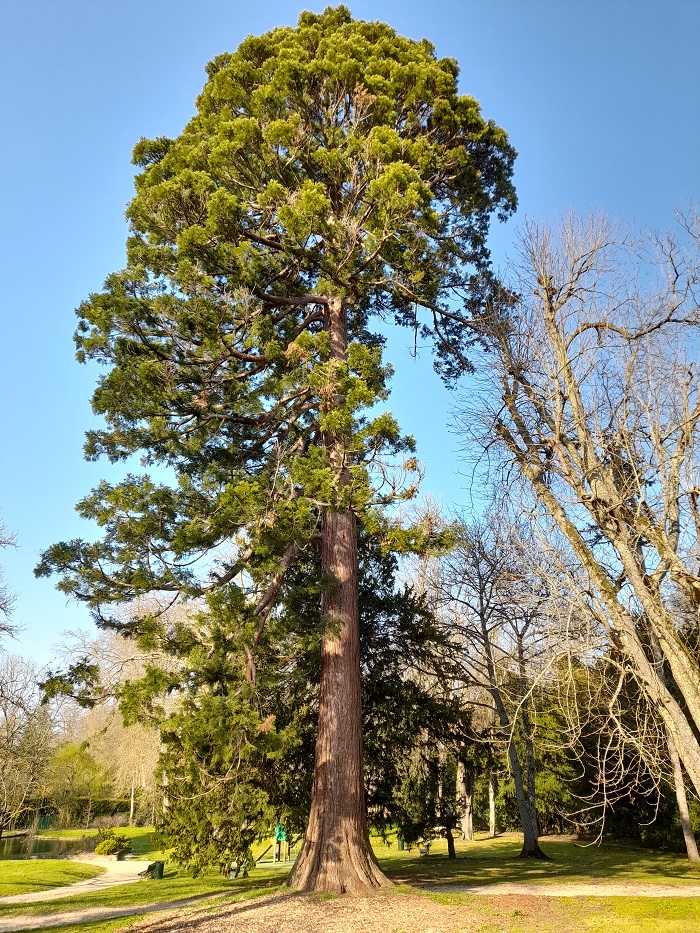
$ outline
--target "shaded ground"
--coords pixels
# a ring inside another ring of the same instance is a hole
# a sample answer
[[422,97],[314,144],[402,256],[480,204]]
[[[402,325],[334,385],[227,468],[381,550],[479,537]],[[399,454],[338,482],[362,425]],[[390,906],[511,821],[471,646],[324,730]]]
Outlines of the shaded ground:
[[605,883],[626,884],[671,884],[683,887],[700,885],[700,869],[691,863],[681,854],[665,851],[656,851],[606,842],[602,846],[582,844],[570,837],[543,837],[540,842],[550,861],[524,860],[518,858],[522,844],[522,834],[508,833],[493,839],[479,833],[475,842],[456,841],[457,859],[446,860],[446,843],[441,839],[434,843],[429,857],[419,857],[416,851],[399,853],[393,848],[375,848],[383,870],[397,883],[404,883],[421,888],[449,884],[469,887],[494,884],[530,884],[545,885]]
[[[527,898],[502,898],[495,908],[492,901],[480,898],[461,905],[439,904],[419,894],[403,894],[390,896],[329,898],[284,892],[253,900],[196,907],[185,911],[162,914],[144,919],[129,928],[134,933],[256,933],[387,933],[473,933],[484,928],[485,923],[496,922],[501,918],[517,916],[519,926],[523,931],[574,930],[576,926],[564,926],[571,918],[571,910],[560,908],[556,901],[535,900],[534,909],[529,908]],[[493,926],[494,933],[501,927]]]

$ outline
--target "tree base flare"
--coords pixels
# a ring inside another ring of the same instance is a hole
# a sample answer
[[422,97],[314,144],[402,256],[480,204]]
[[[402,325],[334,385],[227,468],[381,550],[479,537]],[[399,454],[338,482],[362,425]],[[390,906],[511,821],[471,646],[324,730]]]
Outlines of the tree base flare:
[[320,847],[305,844],[286,882],[288,888],[309,893],[350,894],[369,895],[394,885],[380,870],[369,845],[344,845],[341,852],[339,847],[326,846],[322,852]]
[[533,849],[527,849],[523,848],[517,858],[524,859],[535,859],[547,861],[551,861],[551,857],[544,853],[537,844]]

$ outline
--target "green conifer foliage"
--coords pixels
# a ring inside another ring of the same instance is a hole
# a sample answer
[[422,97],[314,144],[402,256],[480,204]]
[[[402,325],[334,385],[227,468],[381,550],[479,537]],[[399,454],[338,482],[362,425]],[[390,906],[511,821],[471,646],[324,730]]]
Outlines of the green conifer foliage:
[[[383,536],[386,548],[414,546],[420,537],[391,526],[381,511],[387,503],[416,492],[414,448],[389,413],[375,414],[377,403],[387,399],[390,368],[382,362],[382,338],[370,329],[374,318],[420,327],[436,344],[436,367],[448,379],[469,365],[470,317],[489,278],[486,236],[492,213],[504,217],[516,207],[511,178],[514,155],[503,130],[482,118],[476,100],[458,93],[456,62],[437,58],[431,43],[401,38],[386,24],[356,21],[344,6],[301,15],[297,28],[279,28],[213,60],[193,119],[176,139],[143,140],[135,147],[136,194],[127,212],[131,225],[126,267],[79,307],[78,359],[99,361],[106,367],[92,401],[105,426],[89,434],[86,456],[120,461],[139,454],[145,471],[113,486],[104,482],[79,504],[79,512],[102,527],[100,540],[63,542],[47,550],[37,572],[61,574],[59,588],[89,603],[99,622],[116,625],[111,608],[150,593],[167,598],[202,597],[221,588],[250,631],[249,678],[255,677],[254,652],[289,570],[319,534],[322,540],[323,610],[328,628],[322,651],[317,776],[306,843],[291,883],[312,890],[366,890],[383,883],[367,843],[362,791],[357,594],[356,523]],[[117,623],[137,634],[159,636],[159,620],[134,612],[132,621]],[[353,803],[343,816],[322,803],[331,794]]]

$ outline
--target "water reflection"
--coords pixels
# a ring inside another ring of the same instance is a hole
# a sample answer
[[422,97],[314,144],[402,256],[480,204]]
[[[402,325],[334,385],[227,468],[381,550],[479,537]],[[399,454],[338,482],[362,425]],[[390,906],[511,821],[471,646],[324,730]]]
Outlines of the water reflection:
[[0,840],[0,859],[43,858],[50,858],[85,850],[91,850],[95,842],[85,838],[69,839],[42,838],[31,835],[4,837]]

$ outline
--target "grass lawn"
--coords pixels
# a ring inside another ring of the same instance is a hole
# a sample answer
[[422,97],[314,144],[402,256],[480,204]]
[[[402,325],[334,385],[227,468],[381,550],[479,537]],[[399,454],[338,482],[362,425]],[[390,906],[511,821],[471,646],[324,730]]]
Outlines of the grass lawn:
[[655,898],[616,898],[604,902],[599,901],[588,920],[585,929],[590,933],[697,933],[700,929],[700,904],[696,898],[675,898],[671,899]]
[[[544,885],[562,882],[582,883],[599,881],[677,884],[680,888],[690,883],[700,883],[700,872],[679,855],[652,852],[609,844],[599,847],[582,847],[565,840],[544,840],[543,846],[551,862],[519,861],[520,839],[516,836],[503,836],[493,840],[483,836],[472,843],[457,843],[457,860],[448,861],[444,841],[433,844],[430,857],[421,857],[417,850],[397,852],[395,838],[389,837],[390,847],[379,838],[372,841],[382,868],[399,886],[391,895],[399,898],[425,884],[535,881]],[[700,899],[623,897],[548,898],[520,896],[476,896],[446,891],[442,893],[423,892],[423,896],[467,911],[472,919],[478,919],[478,933],[564,933],[575,930],[584,933],[700,933]],[[133,907],[135,915],[116,920],[95,922],[61,928],[64,933],[110,933],[125,930],[142,916],[139,907],[199,896],[221,894],[228,901],[233,897],[254,897],[275,891],[284,880],[290,865],[260,865],[248,879],[228,880],[213,872],[194,880],[178,870],[172,862],[167,862],[163,881],[146,881],[56,901],[48,901],[28,906],[0,905],[0,918],[55,913],[60,910],[84,907]],[[157,851],[151,838],[152,830],[133,830],[135,846],[148,858]]]
[[88,879],[102,873],[105,870],[101,867],[66,860],[39,859],[35,860],[1,860],[0,865],[0,897],[42,891]]
[[542,841],[542,847],[551,861],[519,860],[522,836],[510,834],[491,839],[485,834],[478,834],[474,842],[456,841],[457,858],[450,862],[446,857],[446,841],[438,840],[432,844],[429,856],[420,856],[417,850],[397,852],[395,838],[389,836],[390,847],[380,839],[373,839],[373,847],[383,869],[395,882],[416,885],[445,883],[456,884],[479,884],[503,882],[536,882],[541,884],[615,882],[623,883],[700,884],[700,869],[692,865],[680,854],[653,851],[608,843],[598,846],[584,846],[560,839]]
[[[84,837],[92,837],[97,835],[97,829],[73,829],[47,830],[38,831],[37,836],[41,838],[66,839],[76,839]],[[122,828],[118,831],[122,832]]]
[[[0,904],[0,919],[29,915],[53,914],[60,911],[92,907],[117,908],[133,906],[136,912],[139,906],[149,905],[216,894],[237,895],[263,894],[279,888],[289,869],[289,865],[271,866],[255,870],[249,878],[232,880],[223,878],[218,872],[213,871],[194,879],[175,867],[166,864],[164,878],[160,880],[144,880],[134,884],[121,885],[92,892],[83,892],[73,897],[42,901],[29,905]],[[21,863],[3,862],[4,865]]]
[[441,903],[449,903],[466,911],[471,919],[478,918],[481,922],[477,933],[595,933],[700,933],[700,906],[696,898],[675,898],[671,899],[639,897],[591,898],[586,897],[562,898],[499,896],[493,897],[452,894],[448,899],[447,895],[426,895]]
[[[139,920],[143,919],[144,915],[139,914],[131,917],[112,920],[95,921],[82,924],[73,924],[57,927],[43,928],[46,933],[57,933],[58,930],[61,933],[110,933],[118,931],[125,931]],[[34,933],[40,933],[40,931],[34,931]]]

